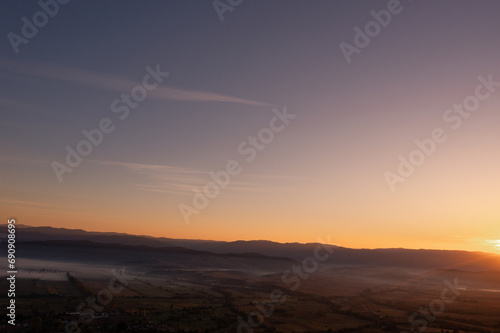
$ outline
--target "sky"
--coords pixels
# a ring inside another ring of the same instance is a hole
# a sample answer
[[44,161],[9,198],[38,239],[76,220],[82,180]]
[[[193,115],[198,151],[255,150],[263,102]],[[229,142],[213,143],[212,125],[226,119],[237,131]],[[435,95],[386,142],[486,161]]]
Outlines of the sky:
[[442,2],[410,0],[392,1],[256,0],[186,1],[17,1],[9,0],[0,13],[1,44],[0,51],[0,216],[25,224],[189,239],[238,240],[264,239],[281,242],[316,242],[320,238],[333,244],[356,248],[421,248],[500,252],[499,158],[500,48],[498,41],[500,3],[491,0]]

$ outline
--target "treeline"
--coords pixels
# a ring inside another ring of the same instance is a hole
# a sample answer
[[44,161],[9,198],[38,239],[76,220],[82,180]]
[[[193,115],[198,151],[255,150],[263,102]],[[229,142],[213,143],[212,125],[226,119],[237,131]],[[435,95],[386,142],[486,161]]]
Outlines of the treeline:
[[93,291],[88,287],[86,286],[79,280],[68,272],[67,272],[66,276],[67,276],[69,282],[81,292],[86,296],[91,296],[93,295]]

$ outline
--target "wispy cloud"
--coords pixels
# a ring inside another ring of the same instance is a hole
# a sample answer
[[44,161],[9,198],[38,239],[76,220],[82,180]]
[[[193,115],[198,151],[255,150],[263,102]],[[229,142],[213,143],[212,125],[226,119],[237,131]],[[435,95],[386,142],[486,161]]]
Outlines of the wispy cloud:
[[14,206],[23,207],[30,206],[28,207],[47,208],[59,208],[60,206],[44,203],[37,201],[20,200],[7,198],[0,198],[0,200],[4,206]]
[[188,168],[164,165],[124,162],[96,160],[97,163],[107,166],[111,166],[123,168],[136,174],[144,176],[141,183],[134,184],[137,188],[148,191],[164,193],[189,193],[197,187],[203,180],[206,174],[202,171]]
[[[113,161],[93,160],[102,165],[109,166],[120,167],[139,175],[144,176],[141,181],[133,184],[136,188],[146,191],[162,193],[187,194],[192,195],[194,190],[199,190],[208,182],[213,181],[209,176],[208,170],[200,170],[189,168],[164,165]],[[227,191],[233,195],[239,195],[235,192],[245,193],[260,192],[272,192],[271,186],[265,183],[248,181],[251,176],[246,176],[247,181],[232,179]]]
[[3,163],[19,164],[23,164],[41,166],[46,166],[49,162],[45,160],[38,160],[22,158],[13,157],[5,156],[0,156],[0,161]]
[[[44,64],[13,61],[5,59],[0,59],[0,77],[8,78],[12,79],[12,73],[25,76],[29,78],[35,77],[73,83],[109,90],[124,92],[129,90],[133,87],[142,83],[127,79],[107,74],[87,70],[71,66],[56,64]],[[159,100],[189,101],[194,102],[227,102],[259,106],[274,106],[267,103],[214,93],[179,89],[161,85],[149,93],[149,97]]]
[[67,213],[80,213],[84,211],[82,208],[76,209],[68,208],[67,206],[50,203],[43,202],[39,201],[34,201],[18,199],[6,198],[0,198],[0,203],[1,207],[7,210],[17,208],[21,208],[25,210],[29,209],[30,210],[42,211],[52,213],[60,213],[63,211]]

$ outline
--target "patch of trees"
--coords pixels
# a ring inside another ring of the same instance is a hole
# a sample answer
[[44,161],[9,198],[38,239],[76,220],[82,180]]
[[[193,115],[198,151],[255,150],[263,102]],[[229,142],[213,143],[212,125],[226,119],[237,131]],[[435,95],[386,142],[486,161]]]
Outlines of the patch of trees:
[[79,280],[68,272],[67,273],[66,275],[68,279],[69,283],[75,287],[86,296],[91,296],[93,295],[93,291],[88,287],[86,286]]

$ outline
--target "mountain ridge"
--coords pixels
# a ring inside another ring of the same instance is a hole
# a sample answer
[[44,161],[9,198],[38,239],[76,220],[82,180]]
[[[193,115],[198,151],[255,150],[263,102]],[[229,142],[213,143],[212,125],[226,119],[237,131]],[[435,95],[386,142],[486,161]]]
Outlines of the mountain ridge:
[[[341,265],[392,267],[406,267],[424,269],[458,268],[472,270],[500,270],[500,255],[477,251],[418,249],[390,248],[380,249],[354,249],[319,243],[281,243],[265,240],[245,241],[241,240],[232,242],[225,241],[193,240],[177,239],[162,237],[143,236],[119,233],[90,232],[80,229],[55,228],[47,226],[45,227],[24,227],[15,234],[18,243],[49,241],[65,241],[69,242],[82,241],[88,241],[98,244],[120,244],[130,246],[144,246],[157,249],[166,248],[181,248],[208,252],[212,254],[258,254],[276,258],[287,258],[299,263],[305,258],[313,256],[316,250],[323,248],[322,253],[327,253],[324,249],[328,248],[333,249],[324,264]],[[59,243],[61,248],[70,243]]]

